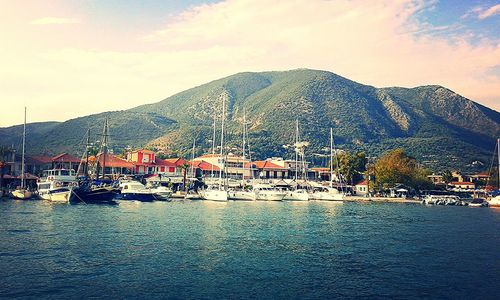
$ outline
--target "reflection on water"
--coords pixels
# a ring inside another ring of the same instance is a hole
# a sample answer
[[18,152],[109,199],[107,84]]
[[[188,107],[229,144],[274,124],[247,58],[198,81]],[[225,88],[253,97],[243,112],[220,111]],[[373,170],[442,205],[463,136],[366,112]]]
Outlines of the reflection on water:
[[85,205],[60,205],[39,201],[0,201],[0,269],[3,277],[0,286],[0,295],[5,297],[68,298],[108,297],[117,298],[354,298],[493,298],[498,287],[493,278],[499,278],[500,270],[496,267],[500,258],[500,210],[459,207],[428,207],[417,205],[374,203],[345,203],[330,201],[289,202],[267,201],[240,201],[218,202],[192,201],[141,203],[124,201],[117,206]]

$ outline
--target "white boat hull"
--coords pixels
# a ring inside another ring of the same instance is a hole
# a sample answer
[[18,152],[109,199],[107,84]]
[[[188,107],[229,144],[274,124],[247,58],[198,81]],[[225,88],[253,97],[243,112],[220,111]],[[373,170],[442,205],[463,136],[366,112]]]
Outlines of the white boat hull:
[[308,201],[309,199],[309,195],[307,192],[303,191],[293,191],[286,193],[286,194],[283,199],[283,200],[288,201]]
[[333,194],[326,192],[315,192],[309,194],[309,198],[312,200],[332,201],[343,201],[344,199],[344,195],[342,194]]
[[206,190],[202,192],[201,195],[204,200],[217,201],[228,201],[228,194],[226,191],[222,190]]
[[493,198],[488,201],[486,202],[488,202],[488,206],[491,207],[500,207],[500,196],[497,196]]
[[68,203],[70,199],[71,195],[71,191],[69,189],[68,191],[64,191],[53,193],[40,193],[39,195],[41,199],[50,201],[54,202],[63,203]]
[[229,195],[229,199],[232,200],[239,200],[252,201],[256,200],[256,196],[255,192],[245,191],[233,191],[228,193]]
[[32,192],[31,192],[27,190],[21,189],[17,189],[13,191],[12,190],[11,194],[13,198],[23,200],[30,199],[32,196]]
[[256,200],[263,201],[282,201],[285,195],[283,193],[275,192],[269,192],[265,191],[267,192],[257,192],[256,195]]

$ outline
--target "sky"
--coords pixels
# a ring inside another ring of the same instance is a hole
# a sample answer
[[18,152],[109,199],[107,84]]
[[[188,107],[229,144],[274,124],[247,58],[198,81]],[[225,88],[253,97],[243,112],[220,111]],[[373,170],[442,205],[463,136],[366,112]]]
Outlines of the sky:
[[476,102],[500,111],[500,1],[476,0],[465,1],[455,0],[270,0],[182,1],[156,0],[82,0],[78,1],[0,0],[0,99],[3,108],[0,117],[0,128],[22,123],[24,106],[28,109],[28,122],[61,121],[99,112],[128,109],[143,104],[156,102],[176,93],[210,81],[244,71],[264,71],[303,68],[327,70],[361,83],[378,87],[397,86],[411,87],[433,84],[442,85]]

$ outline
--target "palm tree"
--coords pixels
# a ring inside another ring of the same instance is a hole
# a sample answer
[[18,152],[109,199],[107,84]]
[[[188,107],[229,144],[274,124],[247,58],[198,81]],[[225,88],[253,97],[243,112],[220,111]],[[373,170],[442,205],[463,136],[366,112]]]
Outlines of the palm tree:
[[7,164],[7,161],[9,157],[14,151],[13,149],[7,146],[0,146],[0,197],[3,197],[4,195],[3,183],[4,169]]
[[181,168],[183,171],[183,186],[186,193],[188,190],[187,185],[186,187],[187,181],[187,169],[188,169],[190,165],[188,163],[184,162],[181,166]]

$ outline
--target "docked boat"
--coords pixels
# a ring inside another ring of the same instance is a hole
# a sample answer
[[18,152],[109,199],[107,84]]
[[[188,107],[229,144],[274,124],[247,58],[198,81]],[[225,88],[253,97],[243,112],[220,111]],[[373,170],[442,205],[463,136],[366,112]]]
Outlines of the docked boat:
[[33,194],[26,186],[25,183],[25,154],[26,126],[26,108],[25,106],[24,115],[23,136],[22,141],[22,145],[21,178],[21,185],[11,192],[10,196],[15,199],[24,200],[26,200],[32,198]]
[[500,195],[495,197],[494,197],[487,201],[489,207],[500,207]]
[[251,201],[255,201],[256,199],[256,195],[255,191],[251,190],[246,190],[242,189],[240,190],[232,190],[228,191],[228,196],[230,200],[236,200]]
[[428,195],[422,200],[422,204],[431,205],[442,205],[461,206],[465,206],[468,204],[464,201],[461,201],[459,197],[454,195]]
[[305,189],[296,189],[294,190],[290,190],[285,192],[285,194],[283,198],[283,200],[288,201],[308,201],[309,199],[309,195]]
[[38,191],[38,195],[40,199],[56,202],[69,203],[71,199],[73,189],[78,186],[76,175],[74,170],[64,169],[53,169],[44,171],[44,175],[41,180],[41,181],[37,183]]
[[205,189],[200,192],[200,196],[201,196],[203,200],[218,201],[228,201],[228,193],[224,188],[216,187],[210,187],[206,189]]
[[477,198],[475,199],[474,199],[470,202],[468,204],[469,207],[486,207],[488,206],[488,202],[481,198]]
[[159,185],[161,186],[146,188],[148,189],[156,196],[156,200],[161,200],[166,201],[170,200],[171,197],[173,192],[172,191],[171,189],[165,186],[163,186]]
[[115,200],[132,200],[144,202],[149,202],[161,199],[159,195],[155,194],[152,190],[147,188],[139,182],[135,181],[126,181],[119,184],[120,193],[115,195]]
[[269,185],[259,184],[254,187],[255,194],[256,196],[256,200],[267,201],[282,201],[285,196],[286,192],[285,192],[274,187]]
[[309,192],[309,198],[312,200],[333,201],[343,201],[344,197],[344,194],[339,192],[336,188],[324,187],[313,187]]

